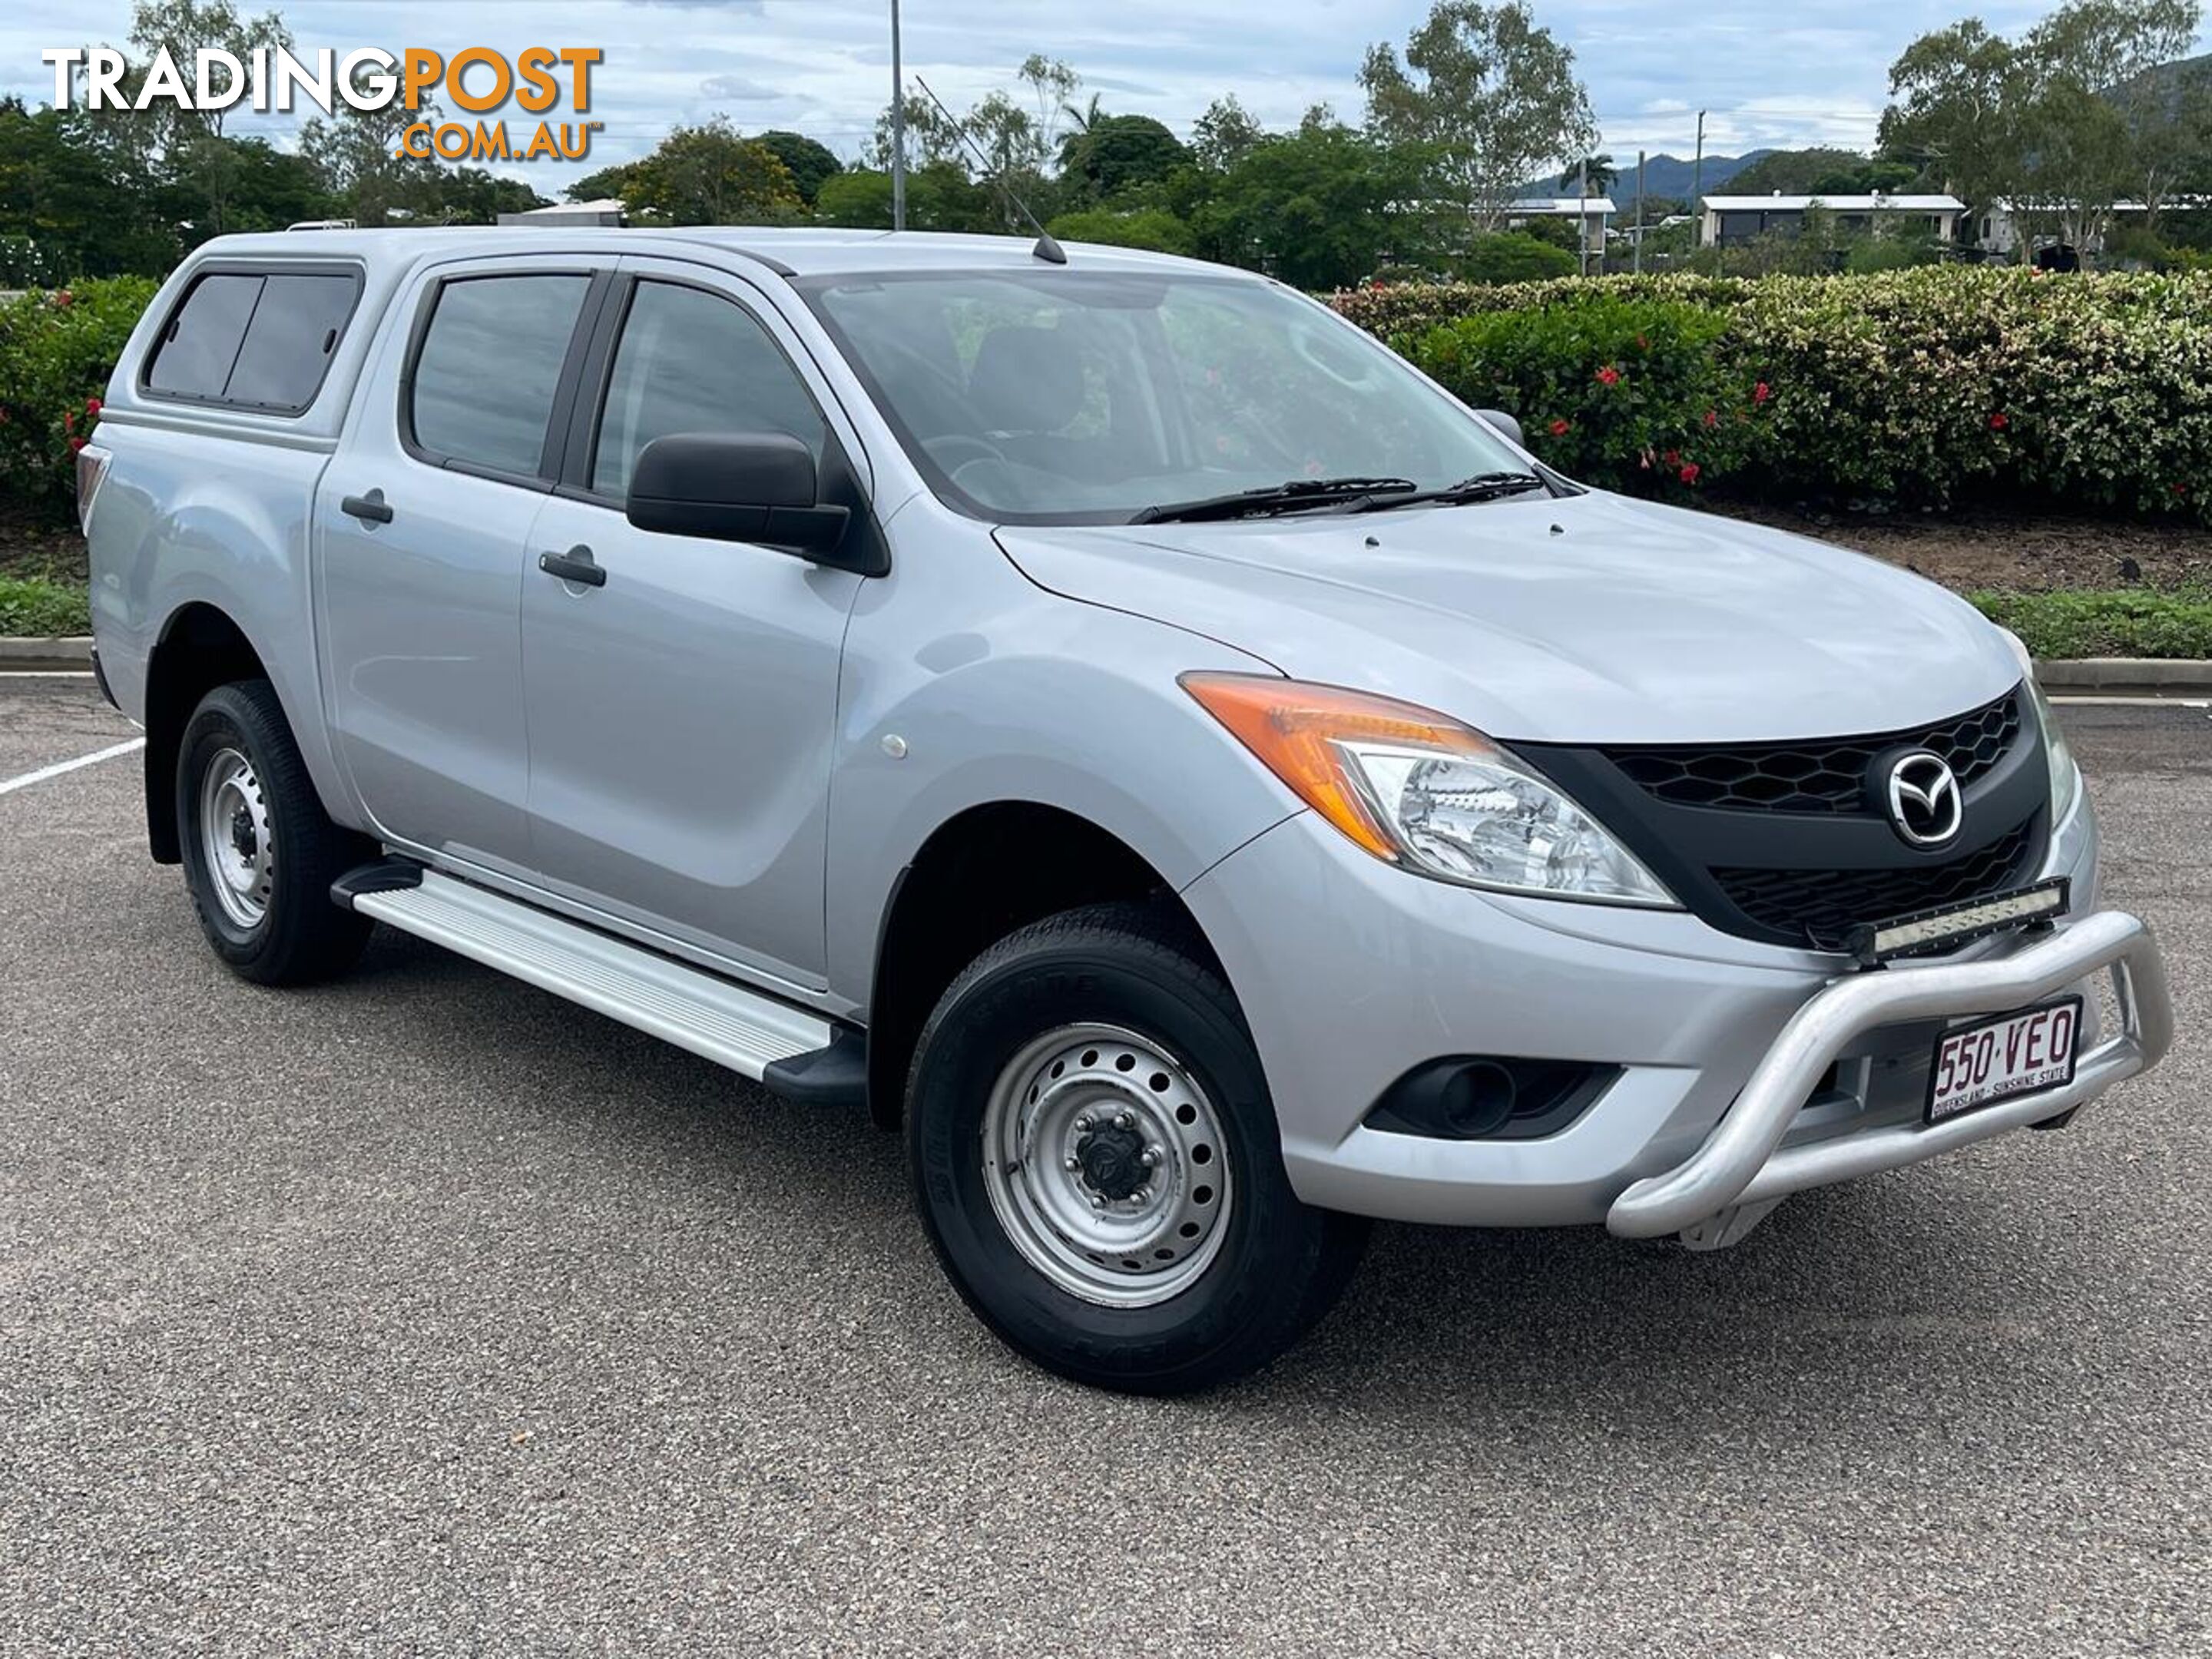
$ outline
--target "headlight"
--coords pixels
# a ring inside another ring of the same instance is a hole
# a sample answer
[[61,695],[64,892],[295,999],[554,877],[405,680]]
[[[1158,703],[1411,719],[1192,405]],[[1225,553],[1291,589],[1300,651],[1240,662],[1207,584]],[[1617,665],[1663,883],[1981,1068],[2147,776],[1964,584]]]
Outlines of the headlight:
[[1473,728],[1417,706],[1346,690],[1255,676],[1188,673],[1182,685],[1305,802],[1350,839],[1377,857],[1437,879],[1493,890],[1651,906],[1674,906],[1674,896],[1613,836],[1557,787]]
[[2081,775],[2050,702],[2035,678],[2032,655],[2023,641],[2008,629],[2003,631],[2021,665],[2047,757],[2050,775],[2050,823],[2054,831],[2079,799],[2082,782]]

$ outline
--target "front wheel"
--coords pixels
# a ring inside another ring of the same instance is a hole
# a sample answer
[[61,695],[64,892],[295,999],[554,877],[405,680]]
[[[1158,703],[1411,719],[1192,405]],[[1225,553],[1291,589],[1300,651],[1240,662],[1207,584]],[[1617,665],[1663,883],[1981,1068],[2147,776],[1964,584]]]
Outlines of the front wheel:
[[1348,1278],[1365,1237],[1365,1223],[1304,1206],[1289,1188],[1262,1068],[1232,994],[1184,928],[1141,905],[1103,905],[1056,916],[1020,931],[987,951],[947,990],[921,1036],[908,1088],[908,1141],[921,1212],[945,1269],[975,1312],[1008,1343],[1049,1369],[1085,1383],[1135,1392],[1173,1395],[1211,1387],[1261,1367],[1289,1346],[1328,1310]]

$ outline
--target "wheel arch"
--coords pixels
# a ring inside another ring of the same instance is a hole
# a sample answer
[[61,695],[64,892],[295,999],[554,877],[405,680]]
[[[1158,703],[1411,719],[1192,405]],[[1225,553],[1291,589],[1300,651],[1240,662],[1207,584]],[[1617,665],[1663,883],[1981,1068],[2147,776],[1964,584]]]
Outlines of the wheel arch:
[[1146,902],[1173,919],[1216,971],[1220,966],[1197,922],[1170,882],[1150,860],[1114,832],[1067,808],[1035,800],[1001,799],[969,805],[940,823],[896,873],[878,927],[868,1006],[868,1094],[871,1115],[880,1126],[895,1127],[902,1119],[905,1082],[919,1033],[946,988],[967,964],[990,945],[1031,921],[1087,904],[1120,901]]
[[[201,700],[215,687],[243,679],[273,679],[264,656],[233,617],[221,606],[203,599],[180,605],[166,620],[148,662],[145,699],[144,801],[149,849],[155,863],[177,864],[182,860],[174,810],[175,773],[184,732]],[[295,732],[299,730],[294,710],[286,705],[284,714]],[[280,705],[285,705],[282,686],[276,686]]]

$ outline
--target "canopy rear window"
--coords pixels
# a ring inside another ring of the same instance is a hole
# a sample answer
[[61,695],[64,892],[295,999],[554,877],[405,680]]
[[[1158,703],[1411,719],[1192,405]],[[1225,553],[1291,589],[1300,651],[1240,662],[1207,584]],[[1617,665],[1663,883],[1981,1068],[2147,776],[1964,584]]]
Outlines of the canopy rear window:
[[253,270],[216,268],[196,276],[161,333],[143,375],[143,389],[151,395],[289,415],[302,413],[313,403],[361,292],[361,276],[350,270]]

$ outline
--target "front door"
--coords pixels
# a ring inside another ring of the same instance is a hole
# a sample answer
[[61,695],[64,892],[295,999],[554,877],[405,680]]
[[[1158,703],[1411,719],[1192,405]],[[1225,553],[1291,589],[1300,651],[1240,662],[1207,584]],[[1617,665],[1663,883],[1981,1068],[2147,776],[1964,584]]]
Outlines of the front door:
[[[773,310],[740,283],[702,267],[630,258],[610,301],[596,381],[579,405],[567,488],[550,500],[532,532],[522,600],[522,648],[529,744],[529,805],[533,863],[555,892],[805,988],[822,983],[827,793],[842,641],[860,579],[766,547],[641,532],[627,523],[622,504],[636,454],[653,438],[678,432],[787,432],[809,443],[819,461],[835,440],[800,364],[805,351]],[[591,586],[538,569],[544,553],[590,559],[604,579]]]
[[520,617],[528,532],[550,496],[558,391],[571,351],[580,353],[592,273],[480,263],[440,269],[400,306],[338,451],[325,471],[313,506],[326,690],[339,757],[380,831],[398,841],[459,860],[520,873],[527,869],[526,767]]

